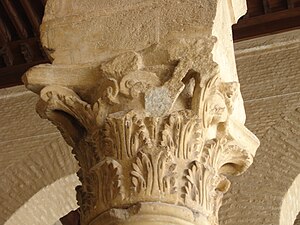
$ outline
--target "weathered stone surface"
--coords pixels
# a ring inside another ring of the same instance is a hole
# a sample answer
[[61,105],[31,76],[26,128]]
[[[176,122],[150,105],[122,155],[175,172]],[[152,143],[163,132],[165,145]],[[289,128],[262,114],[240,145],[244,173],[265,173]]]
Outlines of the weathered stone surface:
[[[42,118],[46,118],[56,125],[69,145],[73,147],[73,152],[80,165],[78,175],[83,186],[76,187],[82,225],[111,224],[202,224],[213,225],[218,224],[218,213],[223,195],[228,190],[230,183],[224,175],[238,175],[244,172],[251,164],[259,143],[256,137],[244,126],[245,115],[235,68],[230,26],[236,21],[237,8],[244,5],[242,0],[234,4],[230,1],[223,3],[207,0],[130,2],[127,8],[118,8],[111,5],[106,7],[107,1],[87,1],[62,2],[55,0],[48,0],[46,12],[41,31],[43,44],[54,59],[53,64],[37,66],[28,71],[24,77],[24,82],[28,88],[41,96],[36,108]],[[154,207],[158,212],[154,220],[149,215],[154,216]],[[227,33],[222,34],[223,28]]]
[[[283,115],[295,124],[299,123],[291,113],[299,104],[300,97],[298,92],[299,82],[293,82],[299,73],[298,61],[299,44],[296,39],[300,36],[298,30],[249,41],[240,42],[235,45],[237,53],[237,66],[239,70],[239,78],[243,95],[246,100],[247,120],[247,126],[261,139],[265,136],[267,131],[274,125],[285,126],[282,120]],[[43,170],[39,169],[42,173],[36,177],[35,172],[26,169],[26,165],[36,165],[36,161],[41,161],[40,165],[50,168],[55,167],[55,162],[60,161],[64,166],[52,172],[55,179],[75,172],[77,163],[73,159],[68,148],[63,154],[59,154],[55,157],[47,157],[48,151],[44,151],[44,145],[57,136],[47,135],[46,131],[51,133],[55,130],[50,123],[40,119],[34,112],[35,107],[32,98],[33,94],[22,95],[24,88],[17,87],[15,88],[1,89],[1,107],[0,112],[6,108],[12,109],[11,116],[1,121],[1,126],[5,126],[6,138],[15,144],[1,143],[0,167],[2,171],[0,185],[5,181],[4,177],[12,177],[11,181],[18,178],[12,171],[24,171],[28,170],[29,180],[28,184],[30,188],[26,188],[27,194],[22,194],[25,190],[23,184],[16,181],[7,183],[3,186],[5,190],[13,190],[15,194],[10,196],[3,192],[0,203],[0,224],[4,224],[14,212],[28,201],[28,196],[32,197],[42,187],[46,186],[55,181],[43,175]],[[254,161],[253,173],[247,172],[237,180],[233,180],[232,189],[234,195],[230,194],[225,198],[225,205],[220,210],[220,223],[231,225],[265,225],[265,221],[269,218],[273,218],[271,225],[279,224],[279,215],[281,210],[294,211],[280,208],[284,196],[299,172],[298,166],[300,157],[295,149],[289,144],[278,145],[277,141],[262,141],[259,157],[263,157],[262,162],[276,163],[278,171],[283,170],[284,174],[278,172],[270,174],[271,178],[264,178],[269,170],[264,166],[256,174],[258,159]],[[12,225],[19,224],[26,225],[41,224],[41,219],[31,216],[19,222],[23,216],[14,214],[11,219],[17,222]],[[25,142],[24,138],[17,141],[17,137],[24,137],[24,128],[26,121],[17,120],[22,118],[23,109],[26,109],[26,120],[35,125],[25,127],[29,134]],[[68,207],[63,195],[60,204],[53,209],[51,205],[45,206],[52,212],[57,210],[61,212],[63,208]],[[39,130],[43,129],[45,133],[45,140],[38,137],[31,139],[32,134],[38,134],[35,128]],[[289,152],[290,157],[284,157],[291,160],[286,165],[281,162],[282,151]],[[32,215],[31,212],[35,212],[36,208],[28,206],[21,208],[25,215]],[[265,71],[272,66],[273,57],[281,61],[275,69],[269,69],[267,75]],[[254,189],[253,185],[248,186],[252,176],[254,181],[260,181],[260,188]],[[55,79],[51,70],[43,70],[44,76],[50,76]],[[280,191],[275,189],[279,188],[273,183],[284,178],[284,182],[280,182]],[[68,193],[72,193],[74,186],[72,188],[69,182],[64,186],[68,188]],[[75,197],[69,200],[75,209],[77,209]],[[293,196],[288,204],[294,207],[294,202],[298,199]],[[87,80],[81,79],[79,84],[86,85]],[[70,73],[74,74],[79,68],[74,67]],[[31,103],[20,107],[19,104],[24,102]],[[155,54],[152,52],[153,58],[149,62],[155,61]],[[33,188],[35,183],[39,184],[39,188]],[[259,70],[255,70],[261,65],[266,65]],[[23,100],[12,100],[21,96]],[[259,82],[255,83],[261,77],[265,78]],[[45,216],[42,224],[47,224]],[[65,84],[64,80],[55,80]],[[42,163],[41,158],[46,159],[46,162]],[[5,137],[0,134],[0,141]],[[267,85],[268,92],[263,91]],[[54,189],[54,193],[46,196],[51,196],[57,192]],[[148,61],[144,60],[145,64],[149,65]],[[35,157],[25,157],[29,154]],[[4,206],[10,210],[7,211],[3,208]],[[269,191],[273,186],[275,190]],[[275,138],[283,136],[279,134]],[[288,80],[282,79],[286,76]],[[68,79],[67,74],[63,75]],[[279,83],[275,81],[281,79]],[[284,88],[280,88],[281,83]],[[3,101],[4,97],[8,100]],[[300,139],[296,136],[295,140]],[[79,75],[76,79],[80,79]],[[273,149],[277,149],[274,153]]]
[[112,209],[104,213],[95,219],[90,225],[97,225],[103,223],[110,225],[116,224],[133,225],[137,225],[142,224],[149,225],[153,224],[162,225],[168,224],[181,225],[209,225],[210,223],[208,222],[206,217],[200,214],[196,214],[188,208],[177,206],[160,203],[139,203],[134,205],[127,209]]

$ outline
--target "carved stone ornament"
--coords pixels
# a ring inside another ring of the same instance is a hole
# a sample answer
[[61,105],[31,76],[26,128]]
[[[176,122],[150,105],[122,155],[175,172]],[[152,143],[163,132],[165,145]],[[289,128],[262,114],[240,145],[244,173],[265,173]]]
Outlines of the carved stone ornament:
[[218,212],[224,194],[231,184],[225,175],[239,175],[249,167],[259,143],[255,136],[246,129],[241,121],[232,116],[240,99],[239,83],[235,81],[224,81],[218,65],[213,59],[213,49],[217,40],[211,35],[203,34],[197,37],[193,35],[173,38],[153,44],[146,48],[125,51],[91,64],[64,64],[42,65],[29,70],[24,78],[27,87],[41,95],[36,109],[41,117],[49,119],[58,127],[67,143],[73,147],[73,152],[80,165],[78,175],[82,184],[76,189],[82,225],[117,224],[187,224],[218,225]]

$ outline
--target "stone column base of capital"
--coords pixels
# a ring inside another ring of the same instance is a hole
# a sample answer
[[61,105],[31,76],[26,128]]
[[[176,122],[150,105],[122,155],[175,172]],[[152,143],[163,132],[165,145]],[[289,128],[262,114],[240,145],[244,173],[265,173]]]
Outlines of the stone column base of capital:
[[236,71],[231,32],[231,26],[246,9],[244,0],[106,0],[74,0],[70,1],[48,0],[41,30],[42,43],[53,60],[52,64],[39,65],[29,70],[24,77],[24,82],[29,89],[40,95],[37,110],[41,117],[48,119],[56,125],[69,145],[73,147],[73,151],[80,167],[78,174],[82,185],[76,188],[82,225],[164,225],[168,224],[181,225],[218,225],[218,213],[223,195],[231,185],[225,175],[238,175],[244,172],[251,164],[259,143],[255,136],[244,126],[245,114]]
[[140,203],[129,207],[125,209],[111,209],[103,213],[93,220],[89,225],[141,225],[210,225],[211,223],[207,220],[206,216],[194,212],[186,207],[154,202],[150,203]]

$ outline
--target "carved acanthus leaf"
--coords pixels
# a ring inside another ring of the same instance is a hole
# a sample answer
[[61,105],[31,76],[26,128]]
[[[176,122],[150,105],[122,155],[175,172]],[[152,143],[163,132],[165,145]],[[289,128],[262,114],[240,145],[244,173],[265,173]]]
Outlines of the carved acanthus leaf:
[[[107,118],[103,131],[103,141],[104,145],[102,154],[120,159],[126,159],[134,157],[142,147],[151,147],[151,142],[148,130],[146,127],[145,121],[143,119],[139,119],[136,115],[130,113],[126,115],[122,115],[116,114],[111,116]],[[124,136],[126,138],[124,141]]]
[[115,160],[111,158],[106,158],[96,165],[92,170],[96,175],[98,189],[94,191],[97,193],[98,199],[97,197],[98,202],[101,202],[100,206],[107,207],[103,209],[107,209],[113,206],[113,202],[117,200],[123,200],[125,196],[125,193],[123,183],[123,170],[121,165]]
[[[185,206],[208,217],[212,225],[217,223],[217,215],[223,194],[228,190],[230,183],[224,174],[240,174],[251,164],[254,150],[257,146],[257,142],[244,125],[231,119],[239,89],[238,83],[232,82],[226,83],[222,81],[218,68],[213,61],[211,51],[215,40],[210,38],[202,40],[180,40],[169,52],[169,59],[173,64],[169,66],[168,74],[170,78],[162,85],[163,76],[158,76],[161,66],[145,67],[141,53],[128,52],[102,63],[98,68],[99,82],[93,87],[91,96],[79,95],[69,88],[54,85],[46,87],[41,91],[41,99],[37,109],[42,117],[46,117],[58,126],[68,143],[73,146],[73,151],[82,169],[78,172],[83,187],[78,187],[78,201],[84,216],[83,220],[89,222],[97,215],[115,207],[124,207],[141,202],[159,202]],[[80,96],[84,96],[90,103],[83,101]],[[255,147],[249,147],[250,142]],[[208,68],[203,66],[209,64]],[[239,134],[243,134],[241,139]]]
[[37,106],[37,110],[41,117],[47,118],[55,124],[62,132],[64,136],[67,141],[71,146],[75,146],[75,143],[80,139],[79,137],[83,132],[93,136],[97,129],[100,125],[99,123],[103,120],[104,114],[101,108],[103,105],[100,99],[92,106],[86,102],[81,99],[73,90],[63,87],[55,85],[51,85],[46,87],[42,89],[40,94],[41,98]]
[[193,208],[202,207],[202,208],[207,210],[211,210],[211,205],[209,193],[212,190],[208,187],[212,185],[212,178],[215,176],[206,168],[205,168],[203,164],[198,161],[193,161],[195,162],[191,163],[190,167],[187,171],[186,180],[187,180],[185,188],[185,203]]
[[77,193],[76,197],[81,210],[83,214],[88,214],[91,212],[97,201],[96,196],[97,198],[95,191],[94,193],[94,188],[95,184],[97,186],[95,174],[91,173],[84,171],[86,170],[80,169],[77,173],[78,176],[82,184],[82,185],[76,187],[76,191]]
[[183,159],[196,158],[200,155],[204,142],[204,136],[203,129],[201,129],[201,121],[197,116],[193,116],[193,113],[189,111],[184,111],[171,114],[165,124],[164,129],[162,132],[162,140],[161,145],[167,147],[167,149],[173,153],[175,157]]
[[170,153],[164,149],[144,149],[137,155],[136,162],[132,164],[133,170],[131,173],[133,186],[134,186],[134,191],[140,194],[148,196],[155,195],[169,195],[173,194],[177,191],[176,176],[176,165],[175,161]]
[[186,179],[185,192],[185,203],[191,207],[196,208],[200,206],[204,209],[206,209],[208,214],[213,214],[215,219],[217,217],[217,213],[219,209],[223,195],[229,189],[230,183],[223,174],[240,174],[244,169],[244,167],[248,167],[251,162],[251,156],[242,149],[233,141],[227,140],[225,137],[220,139],[213,139],[206,142],[201,155],[201,161],[195,161],[190,164],[190,168],[187,170],[185,178]]
[[216,173],[221,174],[232,175],[236,175],[242,173],[252,162],[253,155],[252,157],[246,150],[241,148],[238,143],[225,137],[220,138],[222,139],[214,139],[207,141],[204,147],[203,152],[204,164],[208,167],[214,169]]

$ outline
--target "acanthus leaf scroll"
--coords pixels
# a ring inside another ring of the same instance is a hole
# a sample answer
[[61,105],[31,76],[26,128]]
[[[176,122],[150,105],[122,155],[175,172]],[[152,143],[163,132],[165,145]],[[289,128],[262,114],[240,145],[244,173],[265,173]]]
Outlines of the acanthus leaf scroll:
[[[61,130],[66,140],[74,149],[75,156],[78,160],[81,168],[78,174],[83,186],[78,188],[78,201],[82,211],[83,221],[90,221],[96,216],[114,207],[121,208],[141,202],[160,202],[184,206],[209,216],[212,221],[216,220],[222,197],[230,185],[224,174],[240,174],[251,164],[253,155],[244,147],[250,137],[246,131],[247,137],[241,144],[231,127],[236,127],[243,132],[243,125],[235,125],[231,117],[239,87],[237,82],[222,82],[217,66],[213,61],[211,52],[214,42],[213,38],[201,40],[181,40],[169,52],[169,65],[164,66],[145,65],[142,54],[137,52],[127,52],[99,65],[100,81],[98,86],[94,87],[91,95],[82,99],[79,94],[68,88],[56,85],[45,87],[41,92],[41,98],[38,108],[41,116],[49,119]],[[162,78],[156,70],[167,67],[171,70],[168,80]],[[191,89],[188,95],[182,94],[188,85]]]

